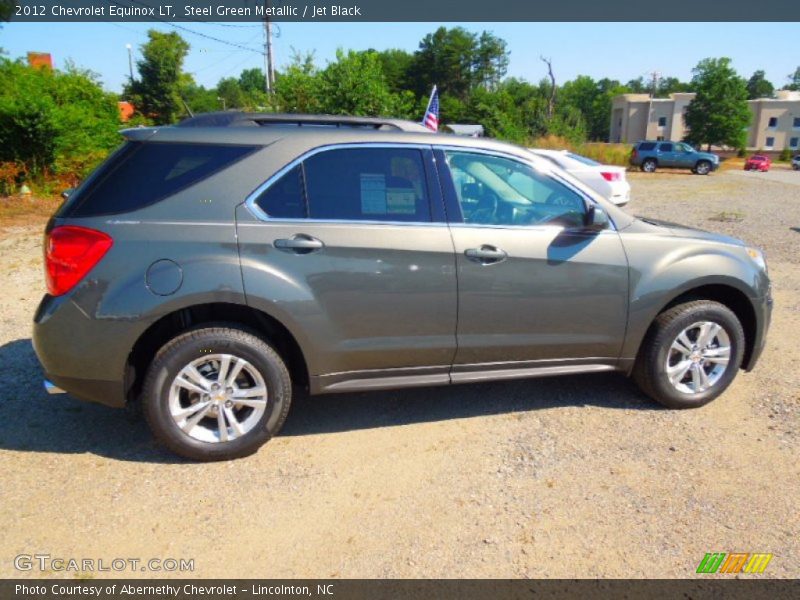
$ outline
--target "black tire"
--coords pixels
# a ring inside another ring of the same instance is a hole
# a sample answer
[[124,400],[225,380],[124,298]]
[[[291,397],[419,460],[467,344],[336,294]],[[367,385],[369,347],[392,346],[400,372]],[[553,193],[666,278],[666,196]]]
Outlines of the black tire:
[[710,174],[712,170],[712,166],[710,162],[705,160],[702,160],[697,162],[693,171],[696,174],[702,175],[706,175]]
[[645,172],[652,173],[656,171],[657,167],[657,160],[650,158],[643,160],[641,167],[641,170]]
[[[643,392],[660,403],[670,408],[680,409],[700,407],[712,401],[725,391],[737,374],[744,352],[745,338],[742,326],[734,313],[725,306],[717,302],[705,300],[697,300],[674,306],[659,315],[655,320],[643,342],[632,374],[635,381]],[[716,383],[703,392],[690,394],[682,392],[675,388],[667,376],[666,366],[671,345],[682,331],[697,321],[709,321],[720,325],[730,339],[730,352],[728,365]]]
[[[288,414],[292,398],[292,385],[290,375],[283,361],[276,351],[262,339],[254,334],[235,327],[220,326],[205,327],[189,331],[174,338],[159,350],[147,372],[142,395],[142,407],[145,418],[156,439],[174,453],[189,459],[200,461],[212,461],[227,460],[248,456],[256,451],[281,429]],[[266,409],[253,428],[233,440],[212,442],[198,440],[181,430],[171,415],[168,403],[171,385],[180,371],[193,361],[215,353],[232,355],[245,359],[262,377],[267,390]]]

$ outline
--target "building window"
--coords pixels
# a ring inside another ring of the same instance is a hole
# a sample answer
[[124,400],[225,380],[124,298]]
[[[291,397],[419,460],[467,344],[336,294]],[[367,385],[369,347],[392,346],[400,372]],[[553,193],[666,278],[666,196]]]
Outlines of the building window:
[[794,117],[793,122],[793,128],[796,129],[800,129],[800,117]]
[[770,117],[768,123],[768,128],[776,128],[777,126],[777,117]]
[[658,126],[661,127],[665,127],[666,125],[666,121],[667,121],[666,117],[659,117],[658,120]]
[[774,147],[774,137],[766,137],[764,149],[768,150],[772,150]]
[[791,139],[790,137],[789,145],[790,149],[798,149],[800,138],[796,137],[792,137]]
[[665,136],[657,136],[657,141],[663,141],[665,140]]

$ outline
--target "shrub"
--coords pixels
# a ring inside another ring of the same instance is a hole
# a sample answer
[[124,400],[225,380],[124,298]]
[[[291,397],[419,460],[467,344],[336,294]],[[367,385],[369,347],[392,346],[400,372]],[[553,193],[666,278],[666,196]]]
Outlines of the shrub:
[[54,174],[70,175],[79,179],[119,143],[119,112],[115,95],[103,91],[94,74],[68,65],[65,71],[31,68],[17,61],[0,58],[0,161],[21,163],[30,177],[40,181]]
[[792,154],[791,150],[787,147],[785,147],[781,152],[778,158],[779,161],[785,162],[789,162],[792,158]]

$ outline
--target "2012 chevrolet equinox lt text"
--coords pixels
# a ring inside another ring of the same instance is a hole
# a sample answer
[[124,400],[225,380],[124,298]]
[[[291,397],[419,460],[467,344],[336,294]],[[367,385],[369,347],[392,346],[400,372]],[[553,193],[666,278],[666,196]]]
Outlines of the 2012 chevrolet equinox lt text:
[[493,141],[431,134],[411,122],[374,119],[217,113],[190,118],[177,126],[126,130],[127,142],[71,194],[46,226],[47,290],[34,318],[34,344],[51,390],[114,406],[139,403],[156,438],[177,454],[197,460],[231,459],[252,453],[279,430],[288,414],[294,387],[314,394],[606,371],[631,374],[645,393],[671,408],[698,407],[714,399],[729,386],[739,369],[752,370],[762,350],[771,312],[770,286],[763,254],[736,239],[633,217],[525,149]]

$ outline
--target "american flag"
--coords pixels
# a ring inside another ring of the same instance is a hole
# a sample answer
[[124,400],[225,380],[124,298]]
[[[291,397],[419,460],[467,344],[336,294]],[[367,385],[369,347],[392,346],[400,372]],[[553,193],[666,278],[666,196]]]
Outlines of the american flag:
[[438,131],[439,119],[439,101],[437,87],[434,85],[430,98],[424,117],[421,124],[432,131]]

